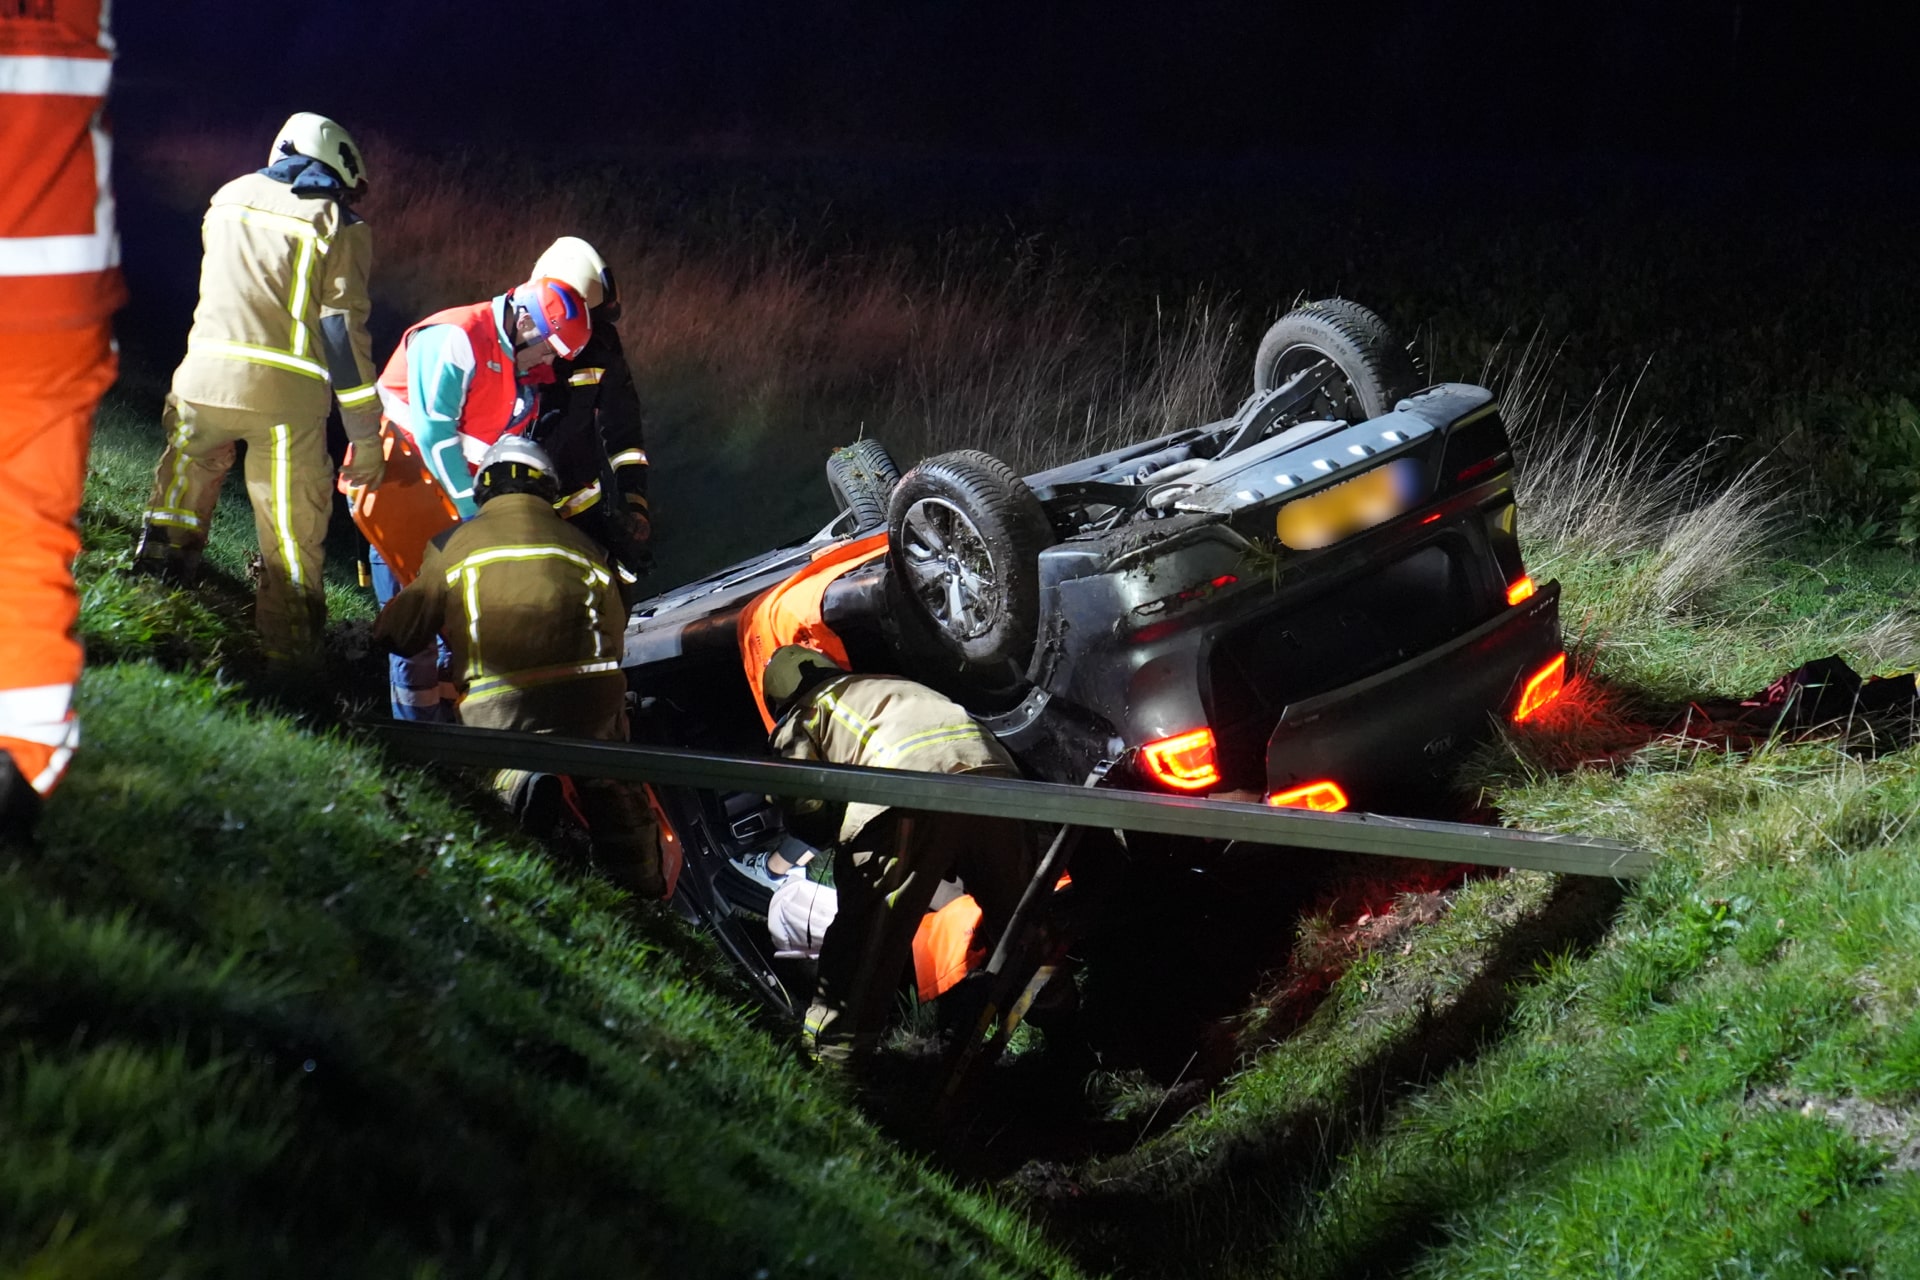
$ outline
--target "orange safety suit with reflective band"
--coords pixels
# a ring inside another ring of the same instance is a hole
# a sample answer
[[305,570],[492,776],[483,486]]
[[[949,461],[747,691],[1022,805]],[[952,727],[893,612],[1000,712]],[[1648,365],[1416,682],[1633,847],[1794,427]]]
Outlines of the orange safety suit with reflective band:
[[325,609],[322,572],[333,468],[324,440],[330,402],[338,400],[347,436],[358,447],[376,447],[378,421],[368,318],[371,232],[338,198],[303,192],[261,172],[238,177],[215,192],[203,221],[200,293],[185,358],[176,370],[161,418],[165,443],[145,517],[148,545],[157,537],[172,548],[195,553],[205,545],[215,504],[240,442],[247,442],[247,483],[263,565],[256,598],[256,623],[270,659],[304,659],[316,656]]
[[83,653],[74,632],[79,607],[70,569],[79,544],[75,521],[82,495],[89,430],[96,404],[115,377],[117,355],[109,318],[125,299],[109,182],[110,146],[104,118],[113,46],[101,0],[33,0],[0,6],[0,217],[0,595],[7,617],[0,629],[0,748],[42,796],[56,786],[80,737],[71,707]]

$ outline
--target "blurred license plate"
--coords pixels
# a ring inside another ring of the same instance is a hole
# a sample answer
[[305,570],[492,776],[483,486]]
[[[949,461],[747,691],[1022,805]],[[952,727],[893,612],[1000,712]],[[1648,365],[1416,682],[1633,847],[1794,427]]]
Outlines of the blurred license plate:
[[1374,468],[1329,489],[1283,504],[1276,513],[1276,533],[1282,544],[1297,551],[1323,548],[1403,513],[1414,505],[1422,490],[1422,468],[1415,459],[1403,458]]

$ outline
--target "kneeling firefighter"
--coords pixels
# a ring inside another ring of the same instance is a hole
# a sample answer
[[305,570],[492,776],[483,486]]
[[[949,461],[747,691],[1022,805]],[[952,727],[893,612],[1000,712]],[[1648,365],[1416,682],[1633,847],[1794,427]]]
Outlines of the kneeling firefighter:
[[[833,871],[839,909],[820,949],[818,982],[804,1032],[818,1058],[840,1063],[876,1048],[897,986],[910,961],[916,932],[941,881],[956,876],[981,908],[974,945],[990,947],[1012,916],[1038,862],[1028,824],[1012,819],[892,809],[867,804],[817,805],[794,816],[799,835],[815,843],[838,842]],[[786,644],[770,655],[762,688],[777,720],[770,743],[785,758],[940,773],[1019,777],[1017,768],[1000,743],[952,700],[901,676],[850,673],[816,650]]]
[[[552,462],[538,446],[518,436],[505,436],[486,450],[473,483],[478,514],[429,540],[417,576],[386,605],[375,624],[374,640],[396,653],[416,653],[443,635],[452,650],[451,674],[459,696],[457,718],[466,725],[610,741],[627,741],[626,682],[619,665],[625,617],[604,554],[591,539],[562,520],[552,506],[559,493]],[[659,833],[642,786],[584,777],[574,785],[597,867],[616,883],[644,899],[665,896]],[[523,790],[533,779],[521,774],[499,780],[503,791]]]

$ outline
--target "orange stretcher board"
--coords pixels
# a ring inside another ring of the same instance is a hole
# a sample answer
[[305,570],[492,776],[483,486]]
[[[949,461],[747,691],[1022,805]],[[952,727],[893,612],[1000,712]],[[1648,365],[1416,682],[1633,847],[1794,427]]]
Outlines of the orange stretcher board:
[[388,426],[383,426],[381,436],[386,466],[384,478],[377,489],[340,489],[347,495],[353,520],[403,586],[417,576],[429,539],[460,521],[456,508],[424,466],[408,439]]

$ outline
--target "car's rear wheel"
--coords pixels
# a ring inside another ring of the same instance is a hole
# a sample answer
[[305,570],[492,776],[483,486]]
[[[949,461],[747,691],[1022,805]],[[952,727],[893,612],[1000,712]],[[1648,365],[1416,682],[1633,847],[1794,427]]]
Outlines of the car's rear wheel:
[[893,490],[889,507],[889,575],[899,598],[920,625],[902,629],[902,635],[920,634],[951,661],[950,670],[1004,684],[1026,665],[1037,633],[1039,610],[1037,557],[1052,540],[1052,529],[1038,498],[1006,464],[980,451],[962,450],[931,457],[911,470]]
[[852,513],[856,529],[878,528],[887,522],[889,496],[901,478],[901,473],[886,449],[877,440],[863,439],[837,450],[829,456],[826,466],[828,484],[841,511]]
[[1265,392],[1326,361],[1334,365],[1334,372],[1299,417],[1364,421],[1391,411],[1399,400],[1419,389],[1420,380],[1409,353],[1395,339],[1381,317],[1357,303],[1337,298],[1309,303],[1284,315],[1270,327],[1258,347],[1254,368],[1254,391]]

